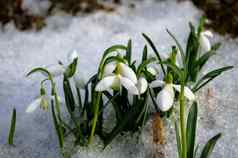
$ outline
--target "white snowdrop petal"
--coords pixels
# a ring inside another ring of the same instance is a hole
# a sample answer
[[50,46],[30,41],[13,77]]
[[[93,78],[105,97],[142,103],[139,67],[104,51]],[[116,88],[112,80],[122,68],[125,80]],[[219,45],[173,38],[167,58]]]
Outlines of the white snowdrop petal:
[[121,75],[120,80],[120,81],[123,87],[125,87],[128,91],[128,92],[132,94],[137,95],[139,94],[139,92],[135,84],[129,79],[125,77],[122,77]]
[[34,112],[37,108],[38,107],[40,106],[41,101],[41,97],[40,97],[36,99],[32,102],[30,104],[27,108],[26,111],[26,113],[30,113]]
[[167,84],[159,93],[157,96],[157,103],[159,107],[160,110],[163,111],[168,111],[172,106],[174,102],[174,98],[175,96],[173,88],[171,84]]
[[79,54],[78,54],[77,50],[74,50],[68,54],[68,62],[71,63],[75,60],[73,59],[79,58]]
[[151,82],[150,85],[151,88],[161,87],[165,85],[165,82],[161,80],[155,80]]
[[135,73],[130,67],[123,63],[119,63],[119,67],[120,73],[123,77],[125,77],[129,79],[135,84],[137,83],[137,78]]
[[203,34],[201,34],[200,39],[200,45],[199,49],[201,54],[205,53],[211,50],[211,45],[209,39]]
[[116,64],[114,63],[110,63],[105,66],[103,75],[106,76],[112,75],[114,70],[115,70],[116,66]]
[[95,90],[98,91],[103,91],[107,90],[112,87],[112,86],[115,81],[114,81],[116,78],[116,76],[108,76],[104,78],[100,81],[99,82],[96,86]]
[[[189,88],[185,86],[184,89],[184,95],[187,99],[191,100],[191,101],[196,99],[195,95],[194,94],[190,89],[191,88]],[[176,91],[180,92],[181,90],[181,85],[173,85],[173,87],[174,87]]]
[[146,91],[148,87],[148,83],[146,79],[144,77],[140,77],[137,84],[138,89],[140,94],[142,94]]

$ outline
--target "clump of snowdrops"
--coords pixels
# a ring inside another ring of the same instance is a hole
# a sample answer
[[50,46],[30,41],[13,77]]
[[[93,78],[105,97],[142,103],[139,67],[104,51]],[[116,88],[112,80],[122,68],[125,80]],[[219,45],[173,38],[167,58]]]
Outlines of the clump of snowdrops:
[[[149,56],[147,47],[145,44],[140,61],[132,60],[132,42],[130,39],[127,45],[114,45],[104,51],[97,71],[87,82],[83,82],[78,69],[79,56],[76,51],[69,54],[68,60],[68,64],[59,63],[59,65],[53,66],[47,68],[43,67],[36,68],[29,72],[27,76],[37,72],[42,73],[44,77],[40,83],[40,97],[31,103],[27,108],[27,112],[32,112],[39,106],[45,110],[50,109],[52,114],[54,124],[58,138],[59,145],[63,150],[64,144],[64,139],[69,133],[74,135],[75,139],[75,145],[87,146],[91,144],[95,135],[97,135],[103,140],[105,147],[119,134],[126,132],[135,132],[143,128],[150,116],[149,106],[153,106],[155,111],[163,119],[173,119],[177,138],[178,158],[193,158],[198,157],[196,143],[196,135],[197,115],[198,107],[195,93],[205,85],[224,72],[232,68],[232,66],[228,66],[212,70],[203,76],[201,73],[202,69],[211,57],[216,54],[216,50],[219,48],[220,44],[211,45],[210,40],[212,33],[204,29],[204,18],[201,17],[200,24],[197,29],[191,24],[189,25],[191,30],[187,41],[186,50],[181,46],[173,34],[167,30],[169,34],[174,40],[176,45],[171,47],[171,51],[167,58],[162,58],[155,45],[147,34],[142,35],[153,50],[154,56]],[[64,120],[62,109],[62,100],[57,91],[55,79],[58,75],[63,77],[63,87],[65,104],[70,120]],[[115,126],[109,131],[104,128],[105,115],[104,115],[105,109],[109,106],[113,107],[115,114]],[[208,158],[221,134],[219,134],[210,139],[203,149],[200,158]],[[46,82],[50,82],[51,86],[50,94],[48,94],[44,86]],[[175,102],[179,103],[178,107],[175,106]],[[186,111],[189,111],[188,116]]]

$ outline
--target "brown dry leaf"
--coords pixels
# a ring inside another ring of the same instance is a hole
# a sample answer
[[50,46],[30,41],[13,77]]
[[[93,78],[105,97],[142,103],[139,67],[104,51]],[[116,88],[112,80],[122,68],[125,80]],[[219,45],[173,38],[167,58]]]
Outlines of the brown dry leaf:
[[155,113],[153,117],[152,123],[153,135],[153,142],[157,144],[165,144],[165,134],[163,121],[160,115],[160,113]]

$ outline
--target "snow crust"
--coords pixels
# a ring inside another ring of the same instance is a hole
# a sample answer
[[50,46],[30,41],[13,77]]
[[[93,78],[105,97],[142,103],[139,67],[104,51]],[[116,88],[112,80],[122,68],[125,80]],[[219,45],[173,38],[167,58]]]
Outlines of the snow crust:
[[[57,141],[50,114],[38,109],[34,114],[26,114],[25,109],[30,102],[39,95],[39,78],[42,75],[35,75],[27,79],[25,74],[34,67],[46,65],[56,64],[58,60],[66,62],[67,53],[76,48],[80,53],[80,67],[86,77],[96,72],[97,65],[102,54],[105,49],[113,44],[126,44],[130,37],[133,41],[133,50],[135,58],[140,58],[142,53],[142,49],[145,43],[141,35],[142,31],[146,33],[153,39],[161,53],[166,53],[174,43],[166,32],[166,28],[172,31],[182,43],[185,43],[188,32],[188,22],[191,21],[196,23],[201,14],[190,2],[177,3],[173,0],[158,2],[152,0],[148,0],[137,4],[135,9],[130,9],[125,6],[119,7],[115,12],[107,13],[100,11],[87,16],[80,16],[74,17],[60,13],[48,18],[46,28],[39,32],[27,31],[29,32],[19,32],[14,28],[13,24],[9,24],[4,32],[0,32],[0,125],[0,158],[46,158],[59,157],[59,151],[57,147]],[[199,138],[197,142],[202,143],[220,131],[224,134],[216,147],[212,158],[217,158],[224,157],[235,158],[238,153],[237,147],[238,143],[237,135],[238,133],[238,103],[236,102],[238,91],[238,72],[237,68],[238,64],[238,54],[237,56],[238,43],[237,39],[232,40],[227,37],[222,37],[215,35],[214,41],[221,41],[223,45],[216,57],[212,59],[206,69],[211,68],[228,65],[234,65],[235,69],[223,75],[207,86],[204,90],[200,92],[199,130],[198,134]],[[127,135],[125,140],[118,138],[104,151],[101,150],[100,142],[91,148],[95,150],[79,148],[73,158],[124,158],[128,157],[133,158],[141,158],[152,157],[156,152],[159,147],[152,144],[151,137],[149,130],[150,124],[142,133],[138,143],[134,136]],[[8,131],[11,113],[13,107],[17,108],[17,124],[15,142],[16,147],[10,147],[5,145]],[[167,127],[168,131],[167,142],[165,146],[166,157],[171,158],[176,157],[176,151],[175,140],[172,127]],[[29,2],[25,7],[31,7],[34,3]],[[36,8],[31,10],[38,12]]]

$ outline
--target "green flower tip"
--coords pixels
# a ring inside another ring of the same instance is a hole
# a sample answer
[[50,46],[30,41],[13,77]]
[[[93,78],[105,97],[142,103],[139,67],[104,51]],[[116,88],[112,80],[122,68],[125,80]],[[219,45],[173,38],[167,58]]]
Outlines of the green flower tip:
[[173,83],[173,77],[171,73],[168,73],[165,78],[165,82],[168,84]]

